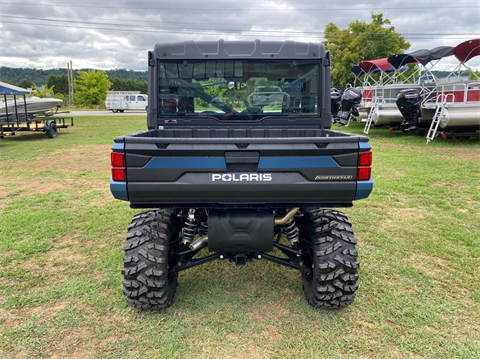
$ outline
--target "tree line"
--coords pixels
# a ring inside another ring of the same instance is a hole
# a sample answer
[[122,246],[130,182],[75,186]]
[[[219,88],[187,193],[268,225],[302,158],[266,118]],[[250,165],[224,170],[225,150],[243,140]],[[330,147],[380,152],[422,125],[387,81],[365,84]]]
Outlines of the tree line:
[[[147,93],[147,81],[139,81],[139,80],[115,78],[111,79],[106,71],[100,71],[90,70],[88,71],[82,71],[78,72],[74,80],[78,80],[83,79],[86,73],[93,77],[95,76],[91,73],[102,73],[106,75],[101,77],[105,77],[105,79],[111,82],[110,87],[106,90],[115,91],[138,91],[145,94]],[[66,95],[68,94],[68,78],[67,74],[57,75],[50,74],[47,79],[46,83],[46,87],[50,87],[54,86],[55,93],[58,94],[58,93]]]
[[[17,85],[23,79],[27,79],[38,85],[42,84],[46,84],[49,75],[54,75],[56,76],[63,75],[67,76],[67,68],[44,69],[22,68],[14,68],[2,66],[0,69],[0,81],[1,81]],[[110,79],[115,79],[139,81],[140,82],[147,81],[147,71],[136,71],[124,69],[116,69],[112,70],[104,70]],[[92,69],[80,69],[78,70],[74,70],[74,76],[78,76],[79,72],[87,72]]]
[[[117,77],[110,79],[107,71],[97,71],[93,70],[81,71],[74,71],[74,96],[76,105],[84,107],[102,107],[106,96],[106,91],[139,91],[146,94],[148,88],[146,80],[140,80],[131,78],[127,79]],[[68,101],[68,75],[65,73],[50,73],[46,78],[45,82],[36,83],[29,78],[23,78],[16,83],[10,80],[0,79],[0,81],[6,82],[24,88],[30,88],[36,91],[36,96],[41,97],[45,97],[47,93],[56,98],[62,99],[66,105]],[[114,74],[131,72],[126,70],[109,71]],[[41,72],[46,70],[37,70]]]
[[[53,85],[55,94],[68,95],[68,77],[67,73],[61,74],[50,73],[44,80],[36,81],[29,77],[23,77],[17,82],[0,77],[0,81],[4,82],[24,88],[32,88],[44,86],[50,89]],[[111,82],[111,88],[108,90],[115,91],[139,91],[142,93],[147,93],[147,80],[127,79],[116,77],[112,77],[108,75],[108,71],[103,71]],[[80,78],[82,73],[94,71],[95,72],[99,72],[94,70],[89,70],[85,71],[74,71],[74,78],[76,79]],[[26,71],[27,75],[30,72]],[[37,71],[43,71],[42,69]]]

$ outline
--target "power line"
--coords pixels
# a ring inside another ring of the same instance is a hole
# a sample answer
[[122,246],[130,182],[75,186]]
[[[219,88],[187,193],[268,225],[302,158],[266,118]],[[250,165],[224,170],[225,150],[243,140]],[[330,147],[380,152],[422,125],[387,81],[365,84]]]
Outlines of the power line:
[[[103,27],[78,26],[43,24],[15,21],[1,21],[4,23],[50,27],[59,28],[87,29],[92,30],[99,30],[146,33],[186,33],[191,34],[191,30],[187,32],[186,29],[175,29],[171,30],[159,29],[145,29],[147,30],[135,29],[107,28]],[[247,34],[232,32],[229,33],[230,30],[220,30],[222,29],[213,30],[203,29],[206,31],[200,32],[196,31],[196,34],[201,34],[214,35],[225,34],[246,37],[258,36],[271,37],[312,37],[305,33],[300,32],[293,35],[288,31],[283,32],[275,31],[276,35],[268,34],[262,34],[262,31],[253,31]],[[463,34],[431,34],[420,33],[416,34],[402,34],[406,39],[411,35],[416,36],[412,39],[439,39],[443,38],[456,39],[465,39],[465,36],[460,36]],[[376,35],[380,36],[388,34],[369,33],[371,34],[360,33],[357,35]],[[315,38],[320,38],[324,39],[324,36],[312,36]],[[471,37],[472,33],[467,35]]]
[[[154,10],[190,11],[270,11],[268,12],[277,11],[313,11],[317,10],[326,11],[366,11],[389,10],[431,10],[431,7],[385,7],[372,9],[370,8],[294,8],[296,9],[288,8],[277,9],[267,8],[225,8],[221,9],[217,8],[181,8],[159,7],[137,7],[117,6],[119,5],[111,6],[100,5],[96,6],[92,5],[73,5],[69,4],[63,5],[49,4],[19,3],[3,2],[0,4],[5,4],[21,6],[59,7],[72,8],[95,8],[108,9],[112,8],[117,9]],[[435,6],[436,9],[448,9],[471,8],[479,8],[479,5],[458,5],[456,6]]]
[[[465,27],[465,23],[452,23],[438,22],[436,23],[424,23],[420,24],[404,23],[397,23],[385,24],[394,27],[419,27],[434,26],[438,25],[454,27],[452,26],[460,26]],[[159,20],[152,21],[148,21],[144,19],[135,19],[135,20],[98,17],[93,17],[89,16],[88,18],[93,20],[114,21],[118,21],[122,23],[134,22],[138,24],[139,20],[143,23],[151,23],[158,24]],[[164,21],[162,19],[161,24],[170,24],[181,25],[185,24],[192,25],[197,25],[220,26],[231,25],[231,23],[217,23],[213,24],[210,22],[182,22],[176,21],[174,22]],[[12,13],[10,12],[3,12],[4,15],[0,15],[0,16],[7,17],[6,15],[10,15],[13,19],[15,17],[22,18],[30,18],[23,16],[16,16],[17,12]],[[285,26],[276,22],[274,23],[262,22],[262,26],[280,26],[284,27]],[[73,22],[75,17],[72,17],[67,20],[63,20],[66,22]],[[237,26],[249,26],[252,24],[246,24],[238,23]],[[247,31],[250,29],[242,29],[239,31]],[[81,17],[76,17],[77,19],[81,19]],[[43,20],[51,20],[49,19],[40,19]]]
[[[186,33],[191,34],[191,30],[187,32],[183,29],[161,30],[163,29],[149,30],[132,29],[112,28],[100,27],[80,26],[76,26],[45,24],[34,23],[17,21],[7,21],[3,20],[2,23],[18,24],[22,25],[41,26],[60,28],[86,29],[95,30],[119,31],[128,32],[153,33]],[[213,30],[204,29],[203,28],[204,32],[196,32],[196,34],[209,34],[213,35],[220,34],[226,34],[228,30],[223,30],[219,29]],[[268,36],[266,35],[256,34],[252,34],[230,33],[230,35],[243,36]],[[295,35],[288,35],[294,37],[305,37],[307,36]],[[275,36],[276,37],[285,36],[280,34]],[[280,32],[274,31],[278,34]]]
[[[289,3],[292,1],[286,0],[243,0],[242,3],[255,3],[282,4]],[[294,1],[295,5],[306,3],[331,3],[331,0],[304,0],[300,1]],[[234,4],[239,2],[236,0],[229,1],[223,0],[219,0],[217,1],[204,1],[201,3],[206,4],[210,3],[213,4]],[[147,3],[170,3],[172,0],[142,0],[142,4]],[[423,3],[428,2],[433,2],[437,3],[442,2],[451,3],[451,0],[422,0]],[[198,3],[198,0],[176,0],[175,3]],[[43,5],[33,1],[29,2],[25,0],[21,2],[26,5]],[[72,5],[68,2],[59,2],[57,3],[51,2],[50,5]],[[119,1],[115,0],[104,0],[101,2],[108,3],[113,3],[118,4]],[[358,0],[338,0],[335,2],[349,2],[358,3]],[[384,0],[370,0],[369,3],[382,3],[387,2]],[[83,4],[93,3],[97,5],[98,1],[84,1]],[[10,2],[4,0],[0,0],[0,3],[10,4]],[[475,0],[466,0],[465,2],[477,3]],[[413,0],[409,0],[404,2],[406,3],[408,2],[415,3],[417,2]]]
[[[60,23],[64,22],[81,24],[86,25],[118,26],[131,28],[132,27],[139,31],[143,28],[147,28],[147,26],[132,25],[119,23],[104,23],[85,21],[62,20],[20,16],[6,15],[0,15],[0,17],[30,20],[42,21]],[[196,30],[213,31],[232,32],[236,33],[241,32],[246,32],[258,34],[267,33],[274,33],[278,34],[279,30],[268,30],[236,29],[217,29],[209,28],[211,29],[191,27],[193,28],[180,27],[162,26],[158,29],[165,30],[171,29],[174,30]],[[472,34],[470,33],[436,33],[433,34],[429,33],[408,33],[408,35],[413,36],[430,34],[437,36],[467,36]],[[316,35],[326,33],[323,31],[298,31],[286,30],[283,32],[290,34],[299,34],[303,35],[310,34]],[[363,35],[389,35],[390,33],[363,33]],[[344,32],[339,32],[337,33],[329,33],[332,34],[344,34]],[[40,23],[35,25],[41,25]],[[406,33],[401,35],[407,35]]]

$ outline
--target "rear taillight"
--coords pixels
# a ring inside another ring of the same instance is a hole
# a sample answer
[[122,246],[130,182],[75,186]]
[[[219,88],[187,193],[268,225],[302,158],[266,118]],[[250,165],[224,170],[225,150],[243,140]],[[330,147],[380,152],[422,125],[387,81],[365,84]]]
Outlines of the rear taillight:
[[370,151],[366,152],[361,152],[359,153],[358,166],[371,166],[372,164],[372,152]]
[[113,152],[111,154],[112,180],[115,181],[126,181],[125,157],[125,153]]
[[372,154],[371,150],[366,152],[360,152],[358,157],[358,161],[357,180],[370,180],[371,176]]

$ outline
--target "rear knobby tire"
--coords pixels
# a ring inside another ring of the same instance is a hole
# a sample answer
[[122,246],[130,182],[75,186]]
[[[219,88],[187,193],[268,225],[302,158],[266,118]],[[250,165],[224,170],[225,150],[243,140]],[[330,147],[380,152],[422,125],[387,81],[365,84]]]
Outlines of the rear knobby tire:
[[169,269],[173,266],[170,243],[178,238],[178,232],[177,221],[173,213],[165,210],[149,210],[137,213],[133,218],[128,230],[126,245],[124,247],[124,268],[122,272],[124,276],[123,284],[124,288],[123,292],[129,305],[135,308],[145,310],[151,310],[167,308],[171,305],[176,291],[178,272],[171,273]]
[[358,272],[357,252],[355,248],[356,240],[354,239],[350,221],[344,213],[332,210],[314,210],[307,213],[301,227],[301,237],[307,241],[303,243],[303,251],[306,253],[304,259],[306,269],[302,273],[303,286],[307,301],[314,307],[331,309],[345,307],[351,304],[354,300],[357,287]]

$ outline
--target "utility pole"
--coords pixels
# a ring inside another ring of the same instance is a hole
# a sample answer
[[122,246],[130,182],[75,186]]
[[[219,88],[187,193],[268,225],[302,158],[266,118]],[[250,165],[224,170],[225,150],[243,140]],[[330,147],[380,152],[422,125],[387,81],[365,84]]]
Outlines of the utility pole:
[[72,104],[72,95],[70,93],[70,65],[67,61],[67,70],[68,88],[68,106],[70,107]]
[[72,108],[74,105],[74,89],[73,70],[73,65],[71,60],[69,63],[67,61],[67,70],[68,84],[69,100],[69,104]]

